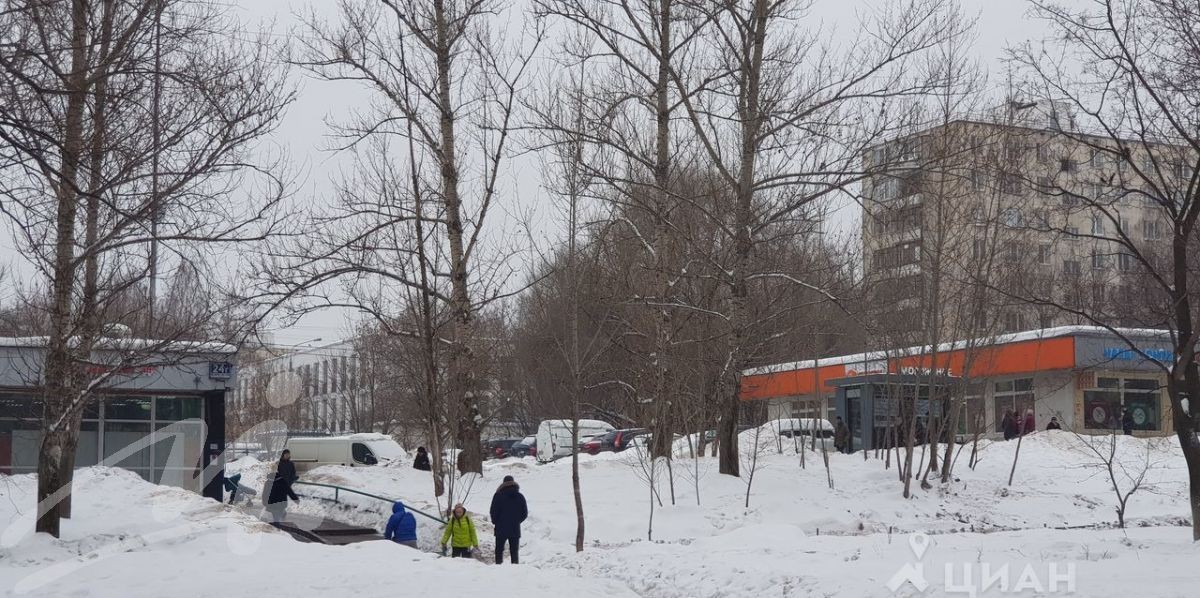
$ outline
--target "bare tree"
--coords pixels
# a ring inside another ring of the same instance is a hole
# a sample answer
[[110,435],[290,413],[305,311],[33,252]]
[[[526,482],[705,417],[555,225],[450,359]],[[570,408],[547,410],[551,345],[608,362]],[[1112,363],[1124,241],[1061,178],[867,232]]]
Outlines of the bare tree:
[[[397,289],[412,289],[420,296],[422,320],[437,310],[448,319],[438,342],[444,341],[444,381],[438,382],[436,399],[452,403],[454,442],[460,452],[458,467],[462,472],[482,472],[480,399],[485,389],[480,370],[484,357],[477,353],[479,311],[501,294],[499,287],[510,275],[499,262],[487,263],[488,217],[496,207],[500,174],[507,158],[517,100],[539,33],[515,41],[504,38],[495,20],[507,8],[502,2],[437,0],[362,0],[340,4],[341,22],[331,26],[315,15],[308,20],[312,38],[304,38],[301,62],[315,77],[331,81],[353,81],[371,90],[378,100],[372,108],[335,127],[340,149],[362,146],[369,139],[378,145],[361,151],[378,153],[392,137],[407,141],[407,177],[412,183],[382,193],[396,193],[385,212],[375,208],[384,201],[367,197],[324,222],[339,227],[343,233],[312,250],[289,250],[291,266],[302,265],[303,274],[281,283],[283,297],[293,298],[336,280],[379,279]],[[394,234],[387,245],[375,247],[374,236]],[[386,157],[378,158],[379,170],[387,172],[395,168]],[[401,255],[404,267],[391,267],[386,255]],[[430,364],[428,387],[437,378]],[[352,298],[349,303],[359,307],[363,302]],[[435,258],[444,267],[432,268]],[[396,237],[396,228],[408,231]]]
[[730,247],[729,260],[720,270],[726,273],[720,281],[728,298],[722,312],[727,320],[727,366],[722,375],[720,445],[720,470],[722,474],[739,475],[736,436],[742,371],[757,361],[762,338],[755,330],[761,317],[750,312],[751,295],[763,280],[802,285],[821,294],[825,290],[788,272],[757,268],[753,262],[757,247],[811,209],[812,204],[843,191],[864,177],[859,158],[867,147],[907,124],[904,99],[926,92],[928,83],[905,69],[911,61],[959,30],[949,26],[941,1],[914,2],[870,19],[862,26],[873,33],[841,52],[817,36],[799,35],[795,23],[807,17],[808,2],[759,0],[749,3],[716,3],[699,8],[706,22],[705,51],[685,70],[676,64],[672,73],[695,136],[733,200],[713,215]]
[[[292,96],[264,41],[242,41],[244,34],[215,4],[198,1],[63,0],[9,3],[0,15],[0,37],[6,46],[0,57],[0,193],[11,199],[2,208],[48,292],[43,431],[39,462],[39,531],[58,535],[60,517],[70,514],[69,492],[82,410],[112,379],[112,374],[88,374],[97,347],[110,324],[120,322],[157,343],[128,345],[107,356],[120,355],[119,362],[136,363],[159,353],[172,339],[208,331],[228,301],[210,284],[208,309],[168,323],[154,318],[159,260],[153,248],[169,246],[174,262],[199,264],[220,254],[217,246],[262,240],[277,229],[283,187],[273,164],[249,162],[249,148],[273,129]],[[138,295],[140,286],[146,292],[139,301],[124,304],[113,299]]]
[[[1018,293],[1025,299],[1108,329],[1122,338],[1132,351],[1165,373],[1174,429],[1188,467],[1194,540],[1200,541],[1200,447],[1194,403],[1200,395],[1200,367],[1196,362],[1200,308],[1194,290],[1200,207],[1200,115],[1195,108],[1194,74],[1200,65],[1200,35],[1193,26],[1200,18],[1200,6],[1177,0],[1092,0],[1076,7],[1035,0],[1032,14],[1049,25],[1053,35],[1044,45],[1016,48],[1013,55],[1031,76],[1033,88],[1045,97],[1061,98],[1061,139],[1113,166],[1095,190],[1081,191],[1083,181],[1072,172],[1061,172],[1045,185],[1052,194],[1069,197],[1074,204],[1063,217],[1046,228],[1094,244],[1098,262],[1115,253],[1121,268],[1135,275],[1140,305],[1146,306],[1143,324],[1168,329],[1174,352],[1169,360],[1153,359],[1115,327],[1104,311],[1081,302],[1027,288]],[[1129,214],[1145,211],[1140,232]],[[1088,217],[1095,226],[1079,228],[1075,221]],[[1070,166],[1074,157],[1064,155],[1062,164]],[[1146,211],[1134,209],[1138,204],[1151,207]]]

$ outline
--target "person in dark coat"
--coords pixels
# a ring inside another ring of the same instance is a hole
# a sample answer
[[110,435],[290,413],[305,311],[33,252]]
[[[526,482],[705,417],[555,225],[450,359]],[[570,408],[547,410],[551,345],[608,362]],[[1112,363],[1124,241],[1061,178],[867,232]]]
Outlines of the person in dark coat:
[[1002,421],[1002,430],[1006,441],[1018,436],[1018,426],[1012,410],[1006,411]]
[[286,512],[288,498],[298,503],[299,499],[292,489],[292,485],[298,478],[294,464],[290,459],[290,451],[285,449],[281,455],[275,471],[265,505],[266,509],[272,514],[272,522],[283,522]]
[[1056,416],[1053,416],[1049,423],[1047,424],[1046,429],[1047,431],[1052,430],[1061,430],[1061,426]]
[[1027,409],[1020,434],[1025,435],[1033,433],[1036,428],[1036,423],[1033,409]]
[[495,551],[495,564],[502,564],[505,543],[509,545],[511,563],[519,564],[519,553],[520,525],[528,516],[526,498],[519,492],[519,486],[511,476],[505,476],[502,483],[497,489],[491,502],[490,515],[495,531],[496,542]]
[[427,471],[431,471],[431,466],[429,456],[425,448],[426,447],[418,447],[416,456],[414,457],[413,468],[417,470]]
[[384,540],[390,540],[414,548],[418,548],[417,539],[417,525],[414,515],[406,510],[402,502],[396,501],[392,508],[392,513],[385,527]]
[[1131,412],[1127,409],[1124,408],[1121,419],[1121,424],[1124,435],[1132,435],[1135,422]]
[[848,453],[848,444],[849,432],[846,425],[841,417],[837,417],[836,420],[834,436],[834,442],[835,450],[842,453]]

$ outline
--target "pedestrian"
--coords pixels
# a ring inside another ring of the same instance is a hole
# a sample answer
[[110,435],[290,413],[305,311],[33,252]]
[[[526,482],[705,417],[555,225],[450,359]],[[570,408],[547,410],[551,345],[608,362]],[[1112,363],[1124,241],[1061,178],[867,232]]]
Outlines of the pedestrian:
[[395,501],[392,508],[392,514],[389,518],[385,528],[384,539],[388,540],[414,548],[418,548],[416,531],[417,527],[414,515],[406,510],[401,501]]
[[849,452],[847,444],[848,444],[849,432],[846,425],[841,417],[837,417],[835,425],[834,442],[835,450],[842,453],[847,453]]
[[1052,416],[1052,418],[1046,427],[1046,431],[1053,430],[1061,430],[1061,426],[1056,416]]
[[496,542],[495,553],[495,562],[500,565],[503,561],[504,545],[508,544],[512,564],[519,564],[519,541],[521,533],[520,525],[528,516],[526,498],[519,492],[519,486],[512,476],[505,476],[502,483],[497,489],[491,502],[490,515],[495,531]]
[[1002,429],[1004,436],[1004,440],[1010,440],[1017,436],[1017,424],[1012,410],[1006,410],[1005,414],[1002,421]]
[[443,556],[446,552],[448,542],[452,550],[452,556],[456,558],[471,558],[471,550],[479,548],[477,533],[472,521],[462,504],[458,503],[454,506],[451,517],[446,526],[441,542]]
[[1121,424],[1124,435],[1133,435],[1134,419],[1130,410],[1124,408],[1121,419]]
[[271,513],[273,522],[278,523],[285,519],[288,498],[298,503],[299,499],[292,489],[292,485],[298,478],[294,464],[290,458],[290,451],[286,449],[281,453],[264,505],[267,511]]
[[1022,427],[1021,435],[1031,434],[1035,431],[1036,427],[1034,412],[1032,409],[1027,409]]
[[431,466],[429,456],[425,448],[426,447],[418,447],[416,455],[412,467],[417,470],[426,471],[431,471]]

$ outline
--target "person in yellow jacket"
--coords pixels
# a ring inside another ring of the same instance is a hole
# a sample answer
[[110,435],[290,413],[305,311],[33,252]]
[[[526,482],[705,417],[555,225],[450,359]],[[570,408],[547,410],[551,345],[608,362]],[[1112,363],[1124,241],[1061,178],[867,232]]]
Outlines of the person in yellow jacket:
[[462,557],[467,558],[471,557],[472,548],[477,550],[479,546],[476,530],[473,523],[462,504],[458,503],[454,508],[450,520],[446,525],[441,542],[443,555],[446,551],[446,546],[449,541],[452,551],[452,557]]

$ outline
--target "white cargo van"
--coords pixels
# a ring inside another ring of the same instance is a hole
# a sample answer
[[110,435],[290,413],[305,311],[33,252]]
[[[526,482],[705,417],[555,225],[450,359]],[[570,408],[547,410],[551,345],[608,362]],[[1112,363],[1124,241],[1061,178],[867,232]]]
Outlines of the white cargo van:
[[405,452],[391,437],[381,434],[360,433],[343,436],[331,437],[306,437],[288,438],[286,446],[291,452],[291,458],[299,472],[326,465],[361,466],[370,466],[407,458]]
[[[562,457],[571,455],[576,448],[572,442],[572,420],[566,419],[544,420],[539,425],[537,433],[537,460],[544,463]],[[581,419],[578,423],[578,439],[581,441],[591,436],[606,433],[615,429],[611,424],[598,420]]]

